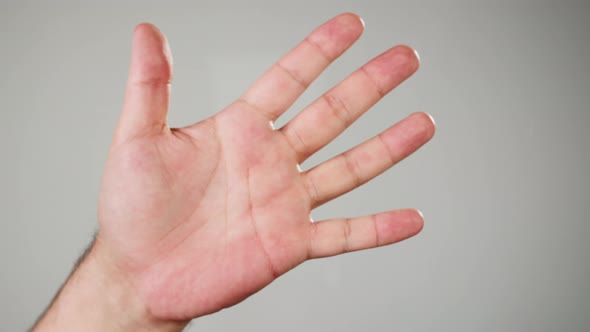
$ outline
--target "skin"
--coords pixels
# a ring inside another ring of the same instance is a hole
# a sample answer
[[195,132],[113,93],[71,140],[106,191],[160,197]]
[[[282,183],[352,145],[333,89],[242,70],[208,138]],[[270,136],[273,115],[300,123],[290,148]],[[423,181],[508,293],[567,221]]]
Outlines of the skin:
[[436,126],[426,113],[414,113],[375,137],[346,152],[303,172],[298,165],[336,137],[381,98],[416,71],[420,63],[414,50],[406,46],[393,47],[366,64],[310,105],[282,128],[273,128],[272,123],[291,106],[317,76],[360,37],[364,27],[359,16],[348,13],[338,16],[320,26],[276,63],[237,100],[216,115],[183,128],[169,128],[167,120],[172,70],[170,50],[163,34],[151,24],[139,24],[133,35],[132,57],[124,104],[105,167],[98,204],[99,231],[95,242],[34,330],[42,331],[180,331],[192,319],[237,304],[291,269],[307,260],[395,243],[418,233],[424,225],[420,211],[409,209],[384,212],[369,216],[311,222],[310,213],[314,208],[365,183],[415,151],[433,136]]

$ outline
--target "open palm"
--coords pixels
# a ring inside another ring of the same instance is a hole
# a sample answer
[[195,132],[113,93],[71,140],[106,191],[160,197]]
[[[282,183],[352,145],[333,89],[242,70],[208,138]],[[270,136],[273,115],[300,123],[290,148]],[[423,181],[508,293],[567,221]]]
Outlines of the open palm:
[[98,243],[109,251],[117,265],[124,272],[152,313],[160,319],[184,320],[214,312],[239,302],[305,260],[394,243],[419,233],[423,222],[420,212],[412,209],[391,211],[363,217],[310,222],[310,213],[312,209],[364,183],[387,169],[426,143],[434,134],[434,124],[426,113],[415,113],[374,138],[309,170],[302,171],[298,165],[333,139],[388,92],[412,74],[419,66],[414,50],[405,46],[394,47],[365,65],[309,106],[282,128],[276,130],[272,124],[328,65],[358,39],[363,29],[362,21],[354,14],[343,14],[323,24],[267,71],[243,96],[213,117],[183,128],[169,128],[166,122],[171,74],[170,54],[164,36],[150,24],[139,25],[134,34],[132,60],[124,107],[109,155],[100,191]]

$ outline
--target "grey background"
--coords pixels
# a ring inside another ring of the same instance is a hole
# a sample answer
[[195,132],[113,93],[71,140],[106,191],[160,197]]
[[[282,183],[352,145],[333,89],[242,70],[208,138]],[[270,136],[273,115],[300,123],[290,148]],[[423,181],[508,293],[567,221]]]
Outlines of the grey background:
[[98,183],[113,129],[122,104],[133,26],[142,21],[154,22],[168,35],[176,63],[170,123],[174,126],[182,126],[214,113],[234,99],[275,60],[319,24],[340,12],[353,11],[363,16],[367,25],[364,37],[322,76],[279,124],[374,55],[395,44],[406,43],[419,50],[423,64],[417,74],[383,100],[337,140],[304,164],[306,168],[358,143],[414,111],[428,111],[437,120],[438,132],[431,143],[378,179],[314,211],[314,219],[358,215],[395,208],[420,207],[427,221],[421,235],[393,246],[305,263],[241,304],[193,322],[189,331],[587,331],[590,327],[590,226],[587,219],[590,212],[590,3],[586,1],[219,1],[106,1],[90,4],[64,0],[48,2],[17,1],[0,3],[0,149],[0,331],[20,331],[29,326],[49,302],[94,232]]

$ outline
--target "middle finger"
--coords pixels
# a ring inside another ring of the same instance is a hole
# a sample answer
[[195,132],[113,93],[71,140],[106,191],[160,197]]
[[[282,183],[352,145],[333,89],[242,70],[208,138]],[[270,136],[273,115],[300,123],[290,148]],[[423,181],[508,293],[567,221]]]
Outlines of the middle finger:
[[295,151],[299,164],[335,138],[371,107],[394,88],[409,77],[418,69],[419,61],[417,54],[411,47],[401,45],[392,48],[378,56],[363,66],[306,108],[282,128],[281,131]]

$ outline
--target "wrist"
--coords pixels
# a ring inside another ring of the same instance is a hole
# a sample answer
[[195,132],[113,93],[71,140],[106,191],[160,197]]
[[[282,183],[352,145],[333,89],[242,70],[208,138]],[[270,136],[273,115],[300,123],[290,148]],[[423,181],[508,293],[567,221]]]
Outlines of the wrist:
[[188,321],[165,321],[158,319],[152,315],[135,290],[132,280],[118,270],[108,255],[98,242],[95,242],[90,251],[70,277],[45,315],[33,331],[110,331],[114,332],[123,331],[180,331],[187,325]]

